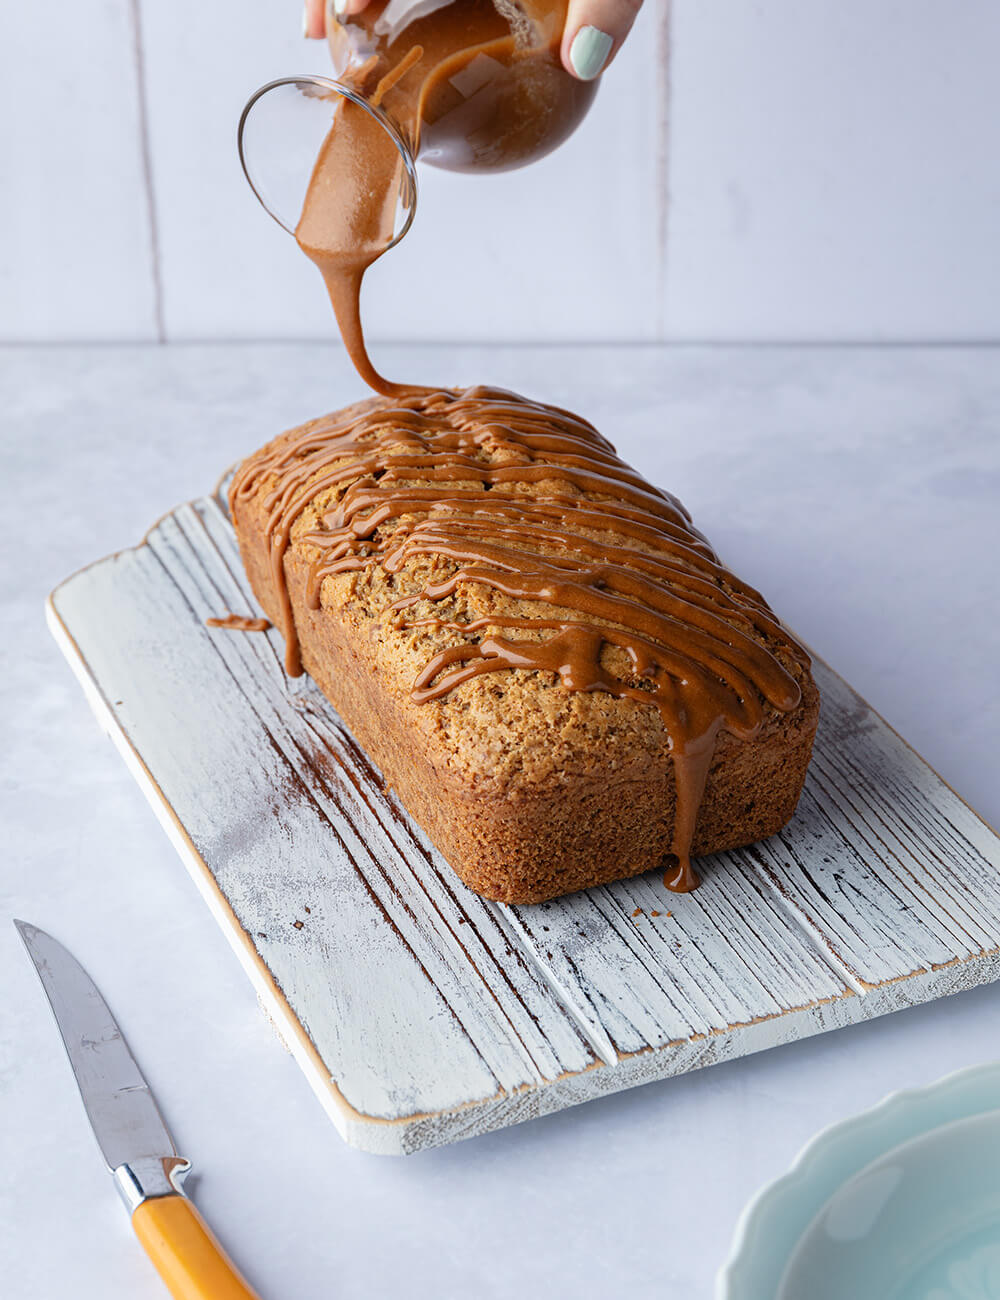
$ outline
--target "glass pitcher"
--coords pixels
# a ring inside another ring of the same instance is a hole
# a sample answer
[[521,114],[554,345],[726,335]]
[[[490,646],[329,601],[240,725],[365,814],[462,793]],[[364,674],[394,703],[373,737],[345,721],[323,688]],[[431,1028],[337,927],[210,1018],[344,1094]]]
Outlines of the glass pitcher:
[[338,109],[363,110],[384,132],[382,143],[398,154],[398,185],[391,246],[398,242],[412,223],[416,200],[416,159],[456,172],[493,172],[516,168],[540,158],[563,142],[583,120],[596,94],[597,82],[578,81],[564,69],[558,57],[568,0],[375,0],[359,15],[338,17],[328,0],[327,27],[334,78],[306,75],[279,79],[257,90],[244,109],[239,128],[240,158],[249,183],[266,209],[287,231],[294,233],[320,145]]

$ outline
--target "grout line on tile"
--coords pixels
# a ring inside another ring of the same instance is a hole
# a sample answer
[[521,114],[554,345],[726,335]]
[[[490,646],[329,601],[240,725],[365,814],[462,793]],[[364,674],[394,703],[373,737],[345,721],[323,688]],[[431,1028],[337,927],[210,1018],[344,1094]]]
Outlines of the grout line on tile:
[[666,330],[666,302],[668,263],[670,156],[672,79],[671,75],[672,45],[672,0],[659,0],[658,27],[656,38],[657,137],[656,179],[657,241],[656,290],[657,294],[656,335],[658,341],[664,341]]
[[157,341],[163,344],[166,340],[160,243],[149,132],[147,84],[141,9],[141,0],[129,0],[137,94],[137,105],[142,173],[147,209],[152,284],[154,297],[154,318]]

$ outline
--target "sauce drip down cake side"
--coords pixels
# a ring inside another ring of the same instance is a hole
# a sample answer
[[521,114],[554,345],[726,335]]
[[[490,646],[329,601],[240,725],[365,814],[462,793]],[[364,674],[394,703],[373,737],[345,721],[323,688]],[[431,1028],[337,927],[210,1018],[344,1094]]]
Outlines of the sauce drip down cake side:
[[285,433],[243,463],[233,481],[229,500],[246,570],[259,602],[285,635],[288,672],[308,671],[466,885],[503,902],[535,902],[660,867],[669,886],[683,891],[698,884],[689,858],[754,842],[778,831],[793,814],[806,773],[818,716],[818,698],[806,654],[757,593],[724,568],[677,499],[645,482],[589,423],[565,411],[494,389],[422,390],[370,400]]

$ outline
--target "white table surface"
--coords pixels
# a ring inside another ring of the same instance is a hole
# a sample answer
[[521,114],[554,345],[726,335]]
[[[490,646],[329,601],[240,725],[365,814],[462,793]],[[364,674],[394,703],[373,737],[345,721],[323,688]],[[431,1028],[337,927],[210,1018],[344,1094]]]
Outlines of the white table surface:
[[[119,758],[103,737],[43,624],[43,597],[75,567],[136,541],[163,510],[212,486],[221,469],[283,428],[361,395],[334,345],[2,349],[0,353],[3,507],[0,517],[5,665],[0,681],[3,865],[0,881],[0,1247],[5,1293],[18,1300],[144,1300],[165,1294],[133,1238],[88,1130],[57,1035],[9,918],[17,914],[53,931],[85,963],[108,997],[197,1176],[188,1186],[265,1300],[359,1297],[708,1297],[743,1203],[822,1126],[953,1069],[1000,1056],[1000,991],[989,987],[404,1160],[373,1157],[345,1147],[262,1014],[240,967]],[[987,819],[1000,823],[997,734],[1000,730],[1000,352],[988,349],[380,348],[377,359],[390,375],[451,382],[489,380],[580,409],[653,479],[679,494],[724,555]]]

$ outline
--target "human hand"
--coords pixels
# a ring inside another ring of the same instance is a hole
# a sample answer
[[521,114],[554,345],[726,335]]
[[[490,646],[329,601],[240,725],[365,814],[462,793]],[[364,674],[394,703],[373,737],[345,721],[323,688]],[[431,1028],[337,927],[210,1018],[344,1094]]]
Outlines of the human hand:
[[[641,6],[642,0],[570,0],[560,51],[563,64],[571,74],[582,80],[592,80],[605,70],[626,37]],[[308,38],[321,39],[326,35],[325,0],[305,0],[303,32]],[[365,8],[369,0],[333,0],[339,17],[354,14]]]

